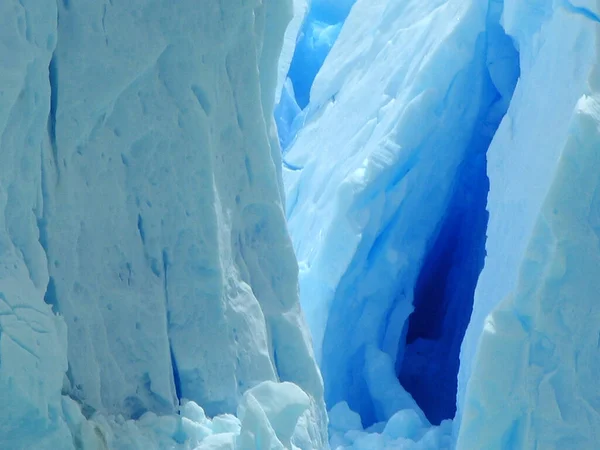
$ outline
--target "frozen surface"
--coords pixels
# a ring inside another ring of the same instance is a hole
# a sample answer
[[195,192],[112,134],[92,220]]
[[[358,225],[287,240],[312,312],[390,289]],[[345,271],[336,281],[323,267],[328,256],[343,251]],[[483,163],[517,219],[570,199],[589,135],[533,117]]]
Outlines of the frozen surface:
[[[597,45],[600,6],[594,0],[361,0],[353,1],[207,0],[104,2],[5,0],[0,7],[0,448],[21,449],[327,449],[327,439],[334,450],[430,449],[499,450],[557,448],[595,450],[600,437],[600,392],[596,381],[598,371],[600,232],[600,104]],[[297,264],[299,260],[302,300],[325,385],[325,392],[298,301]],[[283,162],[277,138],[286,146]],[[292,242],[284,228],[287,214]]]
[[326,423],[321,380],[298,302],[297,265],[285,226],[279,147],[273,117],[278,58],[292,5],[285,1],[167,1],[89,2],[8,0],[0,2],[0,394],[0,448],[71,449],[74,409],[88,418],[122,417],[125,424],[150,414],[174,419],[181,398],[196,402],[210,416],[236,412],[246,391],[264,381],[296,383],[288,412],[254,418],[251,426],[271,427],[277,437],[306,449],[325,446]]
[[490,214],[486,263],[477,288],[473,317],[463,346],[460,378],[463,410],[458,446],[463,449],[558,448],[595,449],[600,436],[600,392],[592,374],[598,372],[598,259],[600,255],[598,200],[598,45],[597,4],[593,1],[544,3],[545,8],[533,8],[521,3],[507,0],[504,21],[507,31],[515,37],[521,50],[522,73],[507,115],[488,152],[488,170],[491,185],[488,203]]
[[387,420],[400,409],[414,408],[422,418],[436,425],[455,416],[460,343],[469,318],[475,284],[483,263],[486,219],[485,202],[488,184],[485,172],[485,152],[508,104],[518,73],[518,54],[499,25],[501,9],[475,1],[417,2],[359,1],[353,7],[335,44],[313,84],[308,119],[284,157],[289,168],[284,171],[289,224],[300,267],[301,293],[319,363],[323,372],[328,408],[343,400],[360,415],[364,426]]
[[[284,84],[281,106],[289,119],[279,131],[285,148],[284,173],[289,224],[300,267],[301,294],[324,379],[332,448],[448,448],[457,444],[459,449],[597,448],[600,413],[600,394],[592,374],[597,372],[598,341],[597,272],[600,244],[598,229],[598,132],[599,118],[597,50],[600,5],[593,1],[444,0],[394,2],[357,0],[313,82],[311,71],[317,65],[306,58],[303,82],[311,86],[309,98],[301,82]],[[422,438],[429,433],[439,440],[426,443]]]

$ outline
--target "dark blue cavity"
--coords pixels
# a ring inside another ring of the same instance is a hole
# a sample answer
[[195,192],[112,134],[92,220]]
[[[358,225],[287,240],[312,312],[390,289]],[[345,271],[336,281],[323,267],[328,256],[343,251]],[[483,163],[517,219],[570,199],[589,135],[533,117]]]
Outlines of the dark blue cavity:
[[[413,397],[432,424],[437,425],[443,420],[454,418],[456,411],[457,379],[460,362],[460,349],[465,332],[470,320],[477,281],[484,264],[486,235],[488,216],[486,209],[489,182],[486,172],[486,152],[505,112],[519,76],[518,53],[497,22],[493,21],[488,26],[487,79],[484,97],[489,100],[475,128],[467,154],[460,167],[455,182],[453,196],[439,230],[424,260],[414,291],[414,311],[409,318],[403,359],[396,362],[399,382]],[[501,10],[491,9],[492,17],[500,14]]]
[[442,227],[423,264],[414,292],[414,311],[409,318],[403,359],[401,363],[398,378],[405,389],[412,395],[432,424],[437,425],[443,420],[453,418],[456,410],[457,376],[459,368],[459,355],[461,343],[471,316],[475,286],[484,262],[487,218],[486,201],[489,184],[486,174],[485,154],[478,153],[466,161],[459,179],[454,198],[450,205]]
[[59,307],[56,289],[55,279],[50,275],[46,291],[44,297],[44,302],[51,306],[54,313],[60,313]]
[[58,69],[57,58],[53,55],[49,64],[49,73],[50,95],[50,109],[48,117],[48,133],[52,150],[55,165],[58,159],[56,139],[56,119],[58,99]]
[[171,364],[173,373],[174,383],[177,399],[180,400],[182,399],[182,391],[181,380],[177,363],[172,346],[170,346],[170,350]]

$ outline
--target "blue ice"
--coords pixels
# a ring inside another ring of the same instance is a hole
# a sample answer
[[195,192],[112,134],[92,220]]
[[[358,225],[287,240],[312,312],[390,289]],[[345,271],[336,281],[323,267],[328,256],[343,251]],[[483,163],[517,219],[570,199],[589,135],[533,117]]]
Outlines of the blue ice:
[[[594,52],[596,12],[594,2],[444,1],[357,1],[312,84],[307,108],[291,101],[288,116],[296,119],[281,134],[295,136],[286,149],[284,166],[288,221],[300,267],[301,298],[324,379],[333,448],[419,448],[504,449],[545,447],[594,448],[597,413],[584,420],[583,403],[596,395],[593,383],[571,363],[593,348],[596,327],[583,311],[596,311],[586,294],[594,280],[585,268],[594,267],[591,257],[580,264],[558,260],[578,253],[580,229],[596,253],[594,198],[595,184],[588,182],[582,166],[582,180],[556,178],[590,156],[586,151],[595,139],[590,127],[597,123],[594,97],[597,87]],[[589,218],[573,211],[574,220],[566,224],[559,214],[579,188],[584,195],[576,204],[591,205]],[[569,339],[569,322],[576,317],[587,324],[574,343]],[[452,433],[452,442],[423,443],[424,429],[443,439]],[[564,393],[565,382],[586,393],[586,400],[578,400]],[[385,436],[386,424],[401,423],[397,442]],[[571,267],[581,271],[581,278],[549,274]],[[552,298],[549,289],[566,289],[575,297]],[[541,313],[544,306],[560,309],[556,314]],[[299,97],[288,85],[287,96],[298,101]],[[539,388],[548,393],[543,400],[534,393]],[[596,365],[585,356],[586,372]],[[554,373],[560,360],[566,369]],[[565,419],[565,407],[573,412]],[[575,157],[574,148],[584,149]]]
[[[275,110],[275,116],[278,127],[280,142],[284,152],[293,140],[297,131],[303,124],[307,112],[301,113],[309,104],[311,88],[315,78],[337,38],[340,32],[344,22],[356,0],[311,0],[308,4],[308,10],[298,34],[296,44],[287,75],[287,79],[280,95],[280,99]],[[296,0],[297,4],[302,0]]]

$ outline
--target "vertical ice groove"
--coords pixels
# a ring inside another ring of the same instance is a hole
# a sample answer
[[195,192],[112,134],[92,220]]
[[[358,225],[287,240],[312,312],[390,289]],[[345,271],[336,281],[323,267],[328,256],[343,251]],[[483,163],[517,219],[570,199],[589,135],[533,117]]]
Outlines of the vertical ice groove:
[[166,319],[167,336],[169,343],[170,360],[172,368],[172,374],[176,397],[178,402],[180,402],[182,398],[181,381],[178,367],[175,353],[174,352],[169,331],[170,321],[169,288],[168,276],[169,264],[168,253],[166,249],[163,249],[161,254],[162,260],[162,268],[164,296],[165,303]]
[[597,13],[586,7],[574,5],[572,1],[568,0],[562,0],[562,4],[564,8],[570,12],[580,15],[586,18],[595,22],[600,22],[600,17]]
[[58,175],[59,168],[58,159],[58,151],[56,137],[56,126],[58,102],[58,64],[57,53],[59,33],[60,17],[60,11],[59,0],[56,0],[56,36],[48,68],[48,76],[50,88],[50,106],[48,118],[48,133],[50,145],[52,153],[52,159]]

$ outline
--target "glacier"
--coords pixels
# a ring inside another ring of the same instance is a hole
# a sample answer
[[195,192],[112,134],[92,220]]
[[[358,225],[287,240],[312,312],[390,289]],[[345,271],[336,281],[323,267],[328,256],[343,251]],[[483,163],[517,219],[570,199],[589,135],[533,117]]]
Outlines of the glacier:
[[600,330],[597,269],[600,265],[600,106],[598,60],[600,1],[588,0],[134,0],[6,0],[0,3],[0,382],[0,449],[350,450],[423,449],[437,450],[596,449],[600,436],[600,395],[596,380]]
[[356,1],[311,85],[310,100],[304,108],[291,78],[284,88],[277,118],[284,148],[284,178],[289,226],[300,267],[301,298],[324,379],[332,448],[457,448],[461,449],[596,448],[598,423],[597,390],[591,376],[596,366],[598,328],[594,269],[598,252],[595,157],[598,125],[596,64],[600,5],[593,1]]
[[[216,435],[199,448],[246,448],[269,444],[271,448],[324,448],[327,441],[323,388],[298,300],[297,264],[285,224],[280,152],[273,117],[279,58],[286,26],[293,13],[291,2],[273,1],[101,1],[7,0],[0,3],[0,231],[0,395],[4,403],[0,417],[0,447],[8,449],[135,448],[196,448],[195,438]],[[196,411],[190,419],[185,404]]]

